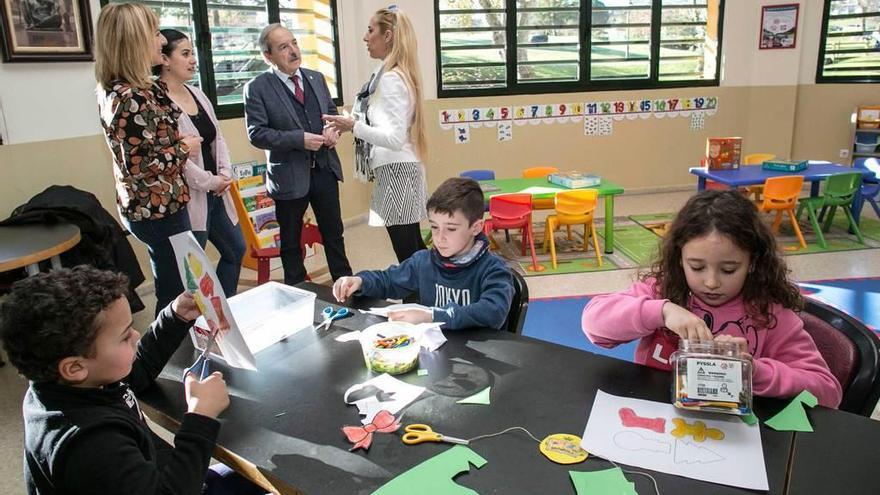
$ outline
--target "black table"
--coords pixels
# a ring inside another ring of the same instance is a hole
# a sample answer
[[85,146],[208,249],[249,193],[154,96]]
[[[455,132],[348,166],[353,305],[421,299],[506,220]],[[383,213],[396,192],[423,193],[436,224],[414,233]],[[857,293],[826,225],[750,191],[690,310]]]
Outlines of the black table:
[[[231,406],[221,415],[222,425],[215,456],[256,480],[283,493],[330,494],[369,493],[404,471],[451,447],[447,444],[403,445],[398,434],[377,434],[369,451],[348,452],[350,445],[339,429],[344,425],[360,425],[357,409],[342,400],[346,388],[374,376],[365,367],[358,342],[338,343],[333,338],[345,331],[356,330],[385,319],[357,313],[354,317],[335,322],[328,334],[306,329],[256,355],[259,372],[230,369],[217,362],[214,368],[223,371],[231,393]],[[436,352],[420,354],[420,367],[429,370],[429,376],[401,375],[402,380],[429,389],[405,410],[404,424],[423,422],[448,435],[464,438],[496,432],[511,426],[523,426],[539,438],[559,431],[582,435],[597,389],[622,396],[669,402],[670,374],[642,366],[499,331],[446,331],[448,342]],[[596,458],[571,466],[555,465],[540,454],[536,443],[520,432],[474,442],[469,447],[488,461],[486,465],[456,478],[456,482],[484,494],[574,494],[568,470],[590,471],[610,468],[612,464]],[[186,409],[180,375],[196,356],[189,340],[182,345],[153,387],[139,398],[152,418],[173,431]],[[783,494],[794,434],[762,428],[761,432],[771,493]],[[654,472],[662,494],[730,494],[755,492]],[[459,405],[454,402],[481,390],[491,385],[491,406]],[[758,417],[767,419],[785,404],[777,401],[758,401]],[[652,482],[643,476],[627,475],[642,495],[654,493]],[[300,287],[316,292],[319,299],[330,300],[330,288],[304,283]],[[359,301],[356,306],[369,307],[377,301]],[[325,303],[316,303],[316,322]]]
[[880,492],[880,422],[850,413],[815,407],[807,412],[815,431],[811,433],[796,433],[789,475],[788,493],[794,495],[803,493],[848,494],[868,494]]

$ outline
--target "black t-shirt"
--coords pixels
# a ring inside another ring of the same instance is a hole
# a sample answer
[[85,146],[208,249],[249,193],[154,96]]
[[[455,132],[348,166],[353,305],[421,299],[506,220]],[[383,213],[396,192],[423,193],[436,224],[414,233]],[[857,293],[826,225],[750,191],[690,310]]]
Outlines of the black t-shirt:
[[[198,99],[193,93],[193,97],[198,107],[198,114],[189,116],[203,140],[201,144],[201,152],[203,159],[204,169],[216,175],[217,171],[216,159],[213,153],[213,144],[216,139],[217,134],[217,130],[206,111],[204,109]],[[192,95],[192,90],[187,89]]]

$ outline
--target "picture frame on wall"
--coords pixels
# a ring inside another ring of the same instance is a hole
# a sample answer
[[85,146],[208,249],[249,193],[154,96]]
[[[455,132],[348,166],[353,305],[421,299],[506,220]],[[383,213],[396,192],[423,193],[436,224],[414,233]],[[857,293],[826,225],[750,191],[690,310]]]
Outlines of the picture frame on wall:
[[0,0],[0,27],[3,57],[4,62],[42,62],[93,61],[92,43],[93,39],[90,11],[88,0]]
[[799,4],[781,4],[779,5],[768,5],[762,7],[761,28],[759,42],[759,49],[790,49],[796,47],[796,42],[799,8]]

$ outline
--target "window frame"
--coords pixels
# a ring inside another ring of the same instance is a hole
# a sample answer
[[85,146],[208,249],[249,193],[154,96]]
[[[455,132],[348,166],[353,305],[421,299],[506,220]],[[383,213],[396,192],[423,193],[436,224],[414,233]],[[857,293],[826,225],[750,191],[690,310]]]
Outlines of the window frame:
[[[561,82],[530,82],[522,83],[517,81],[517,44],[516,37],[517,25],[508,21],[517,17],[516,0],[505,0],[505,14],[506,18],[505,33],[507,43],[505,64],[506,70],[506,88],[478,88],[444,89],[442,78],[443,73],[441,47],[440,16],[440,0],[434,0],[435,51],[437,92],[438,98],[455,98],[477,96],[490,96],[553,93],[563,93],[620,90],[653,89],[720,86],[724,18],[726,1],[719,0],[719,8],[717,32],[718,48],[716,55],[716,70],[714,79],[659,81],[662,5],[660,0],[652,0],[651,9],[651,35],[650,77],[645,79],[611,79],[591,81],[591,61],[589,56],[591,52],[592,10],[592,0],[579,0],[579,37],[580,41],[579,60],[580,80]],[[484,10],[473,10],[475,14]]]
[[[818,84],[828,84],[875,83],[880,82],[880,75],[874,76],[830,76],[823,74],[824,70],[824,63],[826,52],[826,48],[830,18],[830,9],[832,0],[824,0],[823,14],[820,35],[820,43],[819,47],[815,82]],[[852,13],[847,16],[853,17]]]
[[[216,82],[213,67],[213,55],[207,5],[210,0],[188,0],[193,21],[194,37],[193,41],[197,56],[199,70],[200,88],[210,100],[214,108],[216,116],[220,120],[244,118],[244,103],[223,104],[218,105],[217,101]],[[331,25],[333,30],[337,96],[333,101],[336,106],[344,105],[340,57],[337,0],[328,0],[332,13]],[[280,5],[279,0],[266,0],[266,7],[269,23],[280,22]],[[111,0],[100,0],[101,7],[108,4]],[[210,71],[202,70],[206,67],[211,67]]]

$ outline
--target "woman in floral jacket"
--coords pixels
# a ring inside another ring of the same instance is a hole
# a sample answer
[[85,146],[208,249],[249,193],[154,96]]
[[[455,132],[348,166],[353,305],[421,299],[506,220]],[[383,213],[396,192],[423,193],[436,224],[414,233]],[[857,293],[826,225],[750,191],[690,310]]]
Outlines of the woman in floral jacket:
[[150,9],[139,4],[108,4],[102,10],[97,23],[96,60],[97,97],[101,123],[112,158],[118,206],[123,223],[134,236],[147,245],[154,279],[157,302],[155,310],[156,315],[183,290],[169,236],[191,230],[189,218],[185,208],[189,198],[189,190],[183,175],[183,167],[189,156],[199,154],[201,137],[179,136],[177,122],[180,110],[167,95],[162,83],[154,82],[150,76],[152,66],[161,62],[161,50],[166,41],[159,31],[157,18]]

